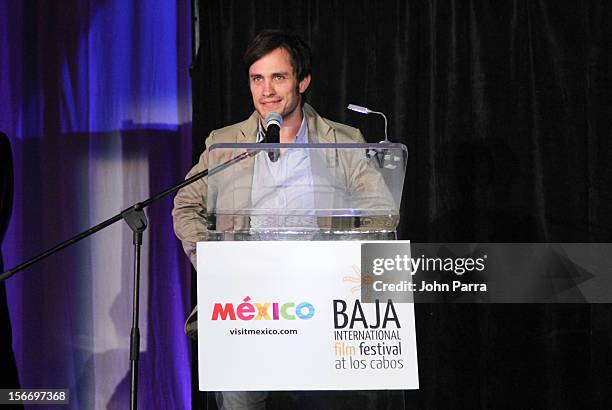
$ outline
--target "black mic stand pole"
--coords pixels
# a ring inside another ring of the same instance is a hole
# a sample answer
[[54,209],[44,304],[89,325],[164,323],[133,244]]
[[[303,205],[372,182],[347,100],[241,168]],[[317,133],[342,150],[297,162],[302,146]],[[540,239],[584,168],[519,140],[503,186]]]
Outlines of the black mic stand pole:
[[133,284],[132,327],[130,334],[130,371],[131,375],[130,396],[130,409],[137,409],[138,369],[140,343],[139,320],[139,300],[141,256],[141,250],[143,234],[147,227],[148,223],[144,210],[148,206],[166,196],[204,177],[213,175],[245,159],[255,155],[260,151],[254,150],[249,150],[217,166],[211,170],[207,169],[185,180],[181,183],[165,190],[144,201],[135,204],[116,215],[96,225],[53,247],[31,259],[5,272],[0,275],[0,282],[9,278],[18,272],[103,229],[122,219],[126,222],[133,232],[134,257]]

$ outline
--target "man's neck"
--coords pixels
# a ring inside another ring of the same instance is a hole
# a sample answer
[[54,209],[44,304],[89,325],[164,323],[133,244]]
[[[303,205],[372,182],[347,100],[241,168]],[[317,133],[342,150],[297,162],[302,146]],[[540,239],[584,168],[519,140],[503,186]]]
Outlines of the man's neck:
[[303,115],[301,108],[297,108],[288,116],[283,119],[283,123],[280,130],[280,143],[293,143],[298,132],[301,126]]

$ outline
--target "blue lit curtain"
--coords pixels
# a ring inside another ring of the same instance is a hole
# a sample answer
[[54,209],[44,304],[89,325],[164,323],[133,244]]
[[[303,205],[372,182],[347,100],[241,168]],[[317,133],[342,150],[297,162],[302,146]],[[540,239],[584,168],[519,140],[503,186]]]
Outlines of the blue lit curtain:
[[[11,140],[15,165],[15,199],[11,224],[2,245],[5,267],[9,268],[129,206],[181,180],[191,164],[191,103],[188,72],[190,57],[190,1],[76,0],[55,1],[0,1],[0,128]],[[6,284],[13,329],[13,341],[22,388],[70,388],[70,408],[127,408],[129,401],[129,332],[131,323],[132,261],[132,233],[121,222],[10,279]],[[187,408],[191,404],[189,344],[183,333],[183,322],[190,306],[190,266],[173,234],[170,215],[171,197],[148,208],[149,228],[145,234],[141,296],[141,358],[139,403],[142,408]]]

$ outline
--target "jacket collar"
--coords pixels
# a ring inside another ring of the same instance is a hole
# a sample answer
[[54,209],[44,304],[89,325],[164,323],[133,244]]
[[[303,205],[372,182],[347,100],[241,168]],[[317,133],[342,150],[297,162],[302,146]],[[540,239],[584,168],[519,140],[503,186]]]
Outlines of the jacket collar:
[[[334,143],[335,141],[333,129],[327,120],[318,115],[318,113],[308,104],[304,104],[303,110],[307,120],[309,137],[308,137],[310,143]],[[240,124],[240,134],[237,141],[239,143],[255,143],[258,128],[259,114],[255,110],[248,119]]]

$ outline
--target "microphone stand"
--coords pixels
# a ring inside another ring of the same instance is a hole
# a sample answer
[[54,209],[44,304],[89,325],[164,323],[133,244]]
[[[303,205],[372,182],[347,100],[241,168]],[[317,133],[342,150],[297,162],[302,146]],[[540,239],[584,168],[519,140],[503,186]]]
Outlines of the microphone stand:
[[130,395],[130,409],[137,409],[138,369],[140,343],[139,320],[139,303],[141,252],[143,233],[147,229],[148,221],[143,210],[153,203],[178,190],[204,177],[213,175],[245,159],[255,155],[260,151],[254,150],[249,150],[221,164],[210,170],[206,169],[176,185],[161,192],[141,202],[135,204],[106,220],[45,251],[25,262],[5,272],[0,275],[0,283],[17,273],[75,243],[123,219],[133,232],[134,257],[133,284],[132,325],[130,335],[130,372],[131,376]]

